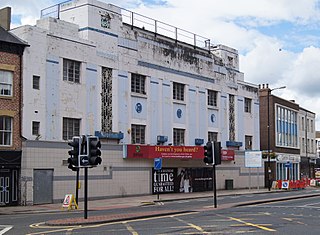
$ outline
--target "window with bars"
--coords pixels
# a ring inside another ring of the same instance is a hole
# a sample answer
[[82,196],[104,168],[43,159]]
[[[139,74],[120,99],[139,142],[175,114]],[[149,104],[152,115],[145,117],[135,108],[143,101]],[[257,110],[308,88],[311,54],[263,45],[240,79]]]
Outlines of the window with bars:
[[63,118],[63,139],[66,140],[71,140],[73,136],[80,136],[80,119],[68,118]]
[[12,96],[13,90],[13,72],[9,71],[0,70],[0,96]]
[[245,107],[244,105],[244,111],[247,113],[251,113],[252,100],[248,98],[246,98],[244,99],[244,103]]
[[12,117],[4,116],[0,116],[0,146],[11,146],[12,144]]
[[218,133],[216,132],[208,132],[208,140],[209,142],[213,141],[214,142],[218,141]]
[[80,67],[81,63],[77,61],[67,59],[63,59],[63,80],[66,81],[77,83],[80,83]]
[[184,145],[185,141],[184,142],[185,138],[185,131],[184,129],[180,129],[174,128],[173,131],[173,145],[175,146],[179,146]]
[[131,76],[131,92],[142,94],[146,94],[145,89],[145,84],[146,76],[138,74],[132,73]]
[[217,91],[212,90],[208,90],[208,97],[207,104],[210,106],[215,106],[216,108],[217,104]]
[[184,84],[173,82],[173,99],[175,100],[184,101],[184,94],[185,84]]
[[40,88],[40,76],[33,75],[33,89],[35,89],[39,90]]
[[131,140],[132,144],[145,144],[145,132],[146,126],[144,125],[134,125],[134,123],[131,127]]
[[40,124],[41,123],[37,121],[33,121],[32,124],[32,135],[34,135],[38,136],[39,134]]

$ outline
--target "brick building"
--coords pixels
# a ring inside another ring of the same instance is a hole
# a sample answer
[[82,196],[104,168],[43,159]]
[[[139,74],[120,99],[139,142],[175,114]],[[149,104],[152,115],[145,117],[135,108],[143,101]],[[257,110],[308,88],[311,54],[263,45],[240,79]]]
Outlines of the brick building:
[[16,205],[19,201],[19,179],[21,164],[22,134],[21,136],[21,112],[22,86],[21,78],[22,76],[22,57],[24,48],[28,45],[9,32],[0,25],[0,205]]
[[259,88],[260,112],[260,149],[264,152],[263,157],[267,160],[265,163],[265,185],[268,186],[274,180],[297,180],[303,177],[312,177],[314,165],[317,157],[316,153],[315,138],[315,113],[305,110],[292,100],[286,100],[271,94],[272,91],[280,88],[269,89],[268,84],[264,84]]

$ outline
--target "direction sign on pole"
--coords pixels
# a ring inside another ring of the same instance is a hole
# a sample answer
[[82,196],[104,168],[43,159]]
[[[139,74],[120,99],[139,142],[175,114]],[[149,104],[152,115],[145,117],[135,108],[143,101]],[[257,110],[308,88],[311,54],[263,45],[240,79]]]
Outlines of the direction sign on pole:
[[245,167],[250,168],[258,168],[262,167],[262,152],[260,151],[245,151]]
[[162,166],[162,158],[155,158],[154,161],[154,169],[157,170],[161,170]]

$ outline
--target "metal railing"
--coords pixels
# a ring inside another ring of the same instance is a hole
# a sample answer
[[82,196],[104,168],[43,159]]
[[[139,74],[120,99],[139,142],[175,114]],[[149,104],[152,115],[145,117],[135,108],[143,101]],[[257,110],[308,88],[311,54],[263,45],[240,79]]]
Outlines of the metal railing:
[[[169,24],[150,18],[117,6],[110,4],[117,8],[121,9],[122,22],[131,25],[132,28],[135,27],[139,28],[155,33],[155,35],[162,35],[170,38],[176,41],[180,41],[194,46],[199,48],[210,49],[210,39],[190,32],[186,30],[178,28]],[[64,2],[57,4],[41,10],[41,18],[49,17],[53,17],[59,19],[60,19],[60,13],[61,5],[73,1],[69,0]],[[107,8],[103,10],[108,10]]]
[[205,48],[210,49],[210,39],[205,37],[200,36],[183,29],[178,28],[169,24],[153,19],[131,11],[127,10],[123,8],[120,8],[121,10],[122,19],[123,23],[129,24],[133,27],[138,27],[155,33],[161,35],[174,39],[174,40],[184,42],[192,45],[196,47]]

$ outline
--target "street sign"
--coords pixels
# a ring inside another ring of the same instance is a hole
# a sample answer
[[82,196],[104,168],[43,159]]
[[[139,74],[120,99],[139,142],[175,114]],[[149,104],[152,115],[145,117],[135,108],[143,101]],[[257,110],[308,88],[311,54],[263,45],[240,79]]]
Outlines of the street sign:
[[287,181],[282,181],[282,183],[281,188],[286,189],[290,188],[289,187],[289,182]]
[[157,170],[161,170],[162,166],[162,158],[155,158],[154,161],[154,169]]
[[292,163],[290,162],[286,163],[285,162],[285,167],[290,168],[292,168]]
[[80,166],[88,166],[89,164],[89,157],[86,155],[81,155],[79,156],[80,158]]

